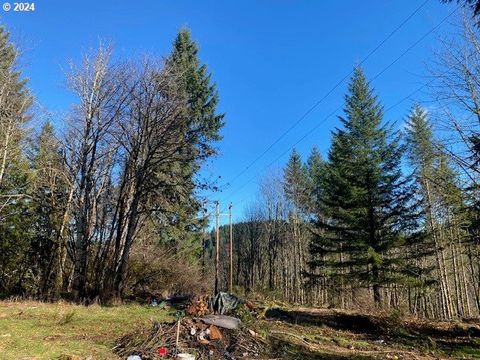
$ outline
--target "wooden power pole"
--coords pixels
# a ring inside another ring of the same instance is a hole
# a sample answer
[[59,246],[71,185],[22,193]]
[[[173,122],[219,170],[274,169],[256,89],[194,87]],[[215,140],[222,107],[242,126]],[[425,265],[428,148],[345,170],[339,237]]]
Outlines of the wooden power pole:
[[203,217],[202,244],[202,251],[201,255],[202,257],[202,274],[205,275],[205,263],[206,247],[207,227],[208,222],[207,221],[208,216],[207,203],[205,200],[203,203]]
[[232,205],[230,202],[229,209],[229,233],[230,231],[229,238],[229,262],[229,290],[230,294],[232,292],[233,284],[233,235],[232,214]]
[[216,201],[216,242],[215,273],[215,294],[218,294],[219,290],[219,262],[220,258],[219,254],[220,246],[220,239],[219,224],[220,210],[220,206],[218,201]]

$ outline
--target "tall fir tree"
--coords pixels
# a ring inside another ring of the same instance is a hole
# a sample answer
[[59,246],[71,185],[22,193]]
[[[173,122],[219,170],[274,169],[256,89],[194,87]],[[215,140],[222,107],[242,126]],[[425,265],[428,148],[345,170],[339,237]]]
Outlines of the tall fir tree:
[[0,26],[0,138],[0,194],[5,195],[16,188],[11,182],[9,175],[17,171],[20,163],[23,161],[22,144],[24,143],[26,130],[25,125],[30,118],[29,111],[32,102],[32,98],[26,86],[27,80],[22,78],[20,72],[17,68],[18,56],[18,49],[9,41],[9,35],[4,28]]
[[303,229],[303,220],[308,215],[309,203],[309,196],[308,192],[309,188],[308,173],[299,153],[293,149],[284,171],[284,192],[289,204],[289,220],[291,233],[290,244],[292,248],[293,261],[291,262],[293,277],[293,285],[295,301],[304,301],[304,297],[303,274],[305,270],[305,261],[306,239]]
[[284,190],[287,198],[290,202],[293,208],[293,211],[298,215],[308,207],[309,196],[307,192],[308,188],[308,173],[306,168],[303,163],[300,155],[295,148],[293,149],[284,171]]
[[9,35],[4,28],[0,26],[0,296],[9,292],[21,293],[25,291],[25,285],[28,274],[28,252],[31,234],[31,225],[29,213],[29,172],[28,165],[23,152],[27,130],[25,126],[30,118],[29,111],[32,102],[32,98],[26,85],[28,80],[22,78],[21,73],[17,68],[18,56],[18,49],[9,41]]
[[[463,241],[464,233],[462,229],[467,223],[464,214],[464,201],[458,182],[458,177],[448,162],[447,156],[443,153],[441,144],[434,137],[433,130],[426,111],[416,104],[409,114],[407,131],[408,157],[417,183],[417,197],[420,205],[423,234],[422,241],[415,245],[415,252],[424,256],[434,255],[436,275],[441,306],[442,316],[451,317],[453,313],[452,299],[462,295],[459,291],[455,294],[451,294],[449,266],[445,250],[449,245],[451,250],[451,257],[455,259],[453,267],[456,282],[458,278],[458,262],[464,260],[457,254],[456,247],[457,243]],[[430,274],[432,267],[420,267],[416,271],[426,284],[433,284]],[[422,263],[429,263],[425,259]]]
[[192,38],[189,30],[181,29],[174,40],[172,52],[167,59],[166,64],[176,73],[186,100],[188,119],[188,124],[182,136],[186,139],[189,145],[182,149],[184,161],[170,164],[168,169],[164,169],[159,172],[174,174],[182,188],[173,189],[173,193],[166,196],[173,196],[177,200],[169,202],[176,205],[164,214],[168,217],[163,221],[169,225],[163,227],[162,236],[164,240],[183,239],[176,244],[187,255],[189,249],[193,249],[196,254],[200,250],[195,244],[200,244],[198,229],[205,225],[197,216],[202,204],[195,190],[202,188],[206,188],[210,185],[199,178],[198,173],[204,161],[217,153],[212,143],[221,139],[220,130],[223,126],[224,114],[218,113],[217,108],[219,99],[217,90],[206,65],[201,63],[198,55],[199,51],[197,44]]
[[310,154],[307,160],[307,167],[309,183],[310,199],[310,211],[318,216],[318,204],[321,198],[322,190],[322,184],[321,184],[325,163],[316,145],[312,149]]
[[409,274],[405,272],[404,259],[400,250],[406,243],[406,237],[415,231],[417,224],[413,208],[409,207],[414,196],[408,181],[402,174],[401,167],[403,150],[398,137],[392,138],[389,128],[382,124],[383,110],[360,68],[356,68],[349,85],[349,92],[345,99],[345,117],[339,117],[345,128],[335,130],[322,182],[322,196],[320,202],[320,210],[326,219],[318,219],[317,226],[323,231],[318,231],[311,247],[313,259],[311,264],[314,269],[320,266],[325,266],[335,269],[334,275],[350,280],[363,287],[372,287],[374,303],[379,306],[382,301],[382,287],[394,283],[405,281]]
[[63,273],[65,269],[66,248],[65,227],[65,213],[68,201],[68,183],[66,177],[67,171],[65,167],[61,151],[61,145],[55,135],[53,125],[47,121],[43,126],[32,147],[31,166],[33,171],[32,182],[32,216],[34,220],[34,234],[32,238],[32,258],[33,271],[39,280],[39,293],[45,297],[58,297],[63,284]]

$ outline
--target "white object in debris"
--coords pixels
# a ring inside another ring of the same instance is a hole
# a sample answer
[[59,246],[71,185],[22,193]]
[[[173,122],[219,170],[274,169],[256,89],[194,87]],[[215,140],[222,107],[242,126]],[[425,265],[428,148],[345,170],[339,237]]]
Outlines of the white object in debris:
[[142,360],[140,356],[136,355],[132,355],[128,356],[127,360]]
[[238,328],[241,322],[240,319],[229,316],[223,315],[207,315],[199,319],[206,324],[213,325],[224,328],[229,329],[234,329]]
[[177,360],[195,360],[195,356],[191,354],[185,353],[179,353],[181,354],[177,354]]

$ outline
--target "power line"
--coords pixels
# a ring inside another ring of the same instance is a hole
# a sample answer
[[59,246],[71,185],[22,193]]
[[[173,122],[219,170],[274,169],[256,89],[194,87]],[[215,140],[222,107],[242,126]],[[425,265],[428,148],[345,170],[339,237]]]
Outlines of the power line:
[[[234,191],[237,192],[242,189],[249,183],[259,175],[263,170],[268,168],[290,151],[297,145],[319,128],[323,123],[340,110],[344,107],[345,103],[346,102],[342,102],[342,104],[330,113],[285,151],[283,152],[253,177],[245,183],[239,188]],[[460,8],[460,6],[456,8],[446,16],[436,25],[423,35],[416,41],[405,50],[390,63],[372,78],[370,81],[371,82],[377,79],[396,63],[404,56],[426,38],[435,31],[451,16]],[[402,102],[415,94],[429,84],[428,83],[423,85],[412,93],[403,99],[387,109],[386,111],[390,110]],[[233,194],[233,191],[229,192]]]
[[[263,171],[267,169],[279,160],[289,152],[294,147],[312,133],[312,130],[311,130],[306,134],[290,148],[286,151],[281,154],[270,163],[263,169],[258,172],[248,180],[241,185],[240,187],[235,190],[235,192],[239,192],[241,190],[256,178]],[[403,98],[387,108],[384,113],[385,114],[405,101],[409,99],[416,94],[426,87],[430,83],[426,83],[421,86]],[[238,209],[238,205],[243,203],[250,199],[245,198],[239,202],[236,202],[235,205]],[[332,116],[335,112],[342,108],[341,106],[327,116]],[[231,192],[229,196],[231,196]],[[228,196],[227,199],[228,201]]]
[[[226,183],[225,187],[228,187],[247,171],[259,160],[267,153],[281,140],[301,122],[315,109],[347,79],[352,75],[353,71],[353,69],[341,79],[322,97],[316,102],[284,132],[272,143],[258,156],[252,161],[230,181]],[[371,51],[358,63],[361,65],[365,62],[374,54],[395,34],[414,16],[427,4],[429,0],[426,0],[419,6],[406,18],[386,37]]]

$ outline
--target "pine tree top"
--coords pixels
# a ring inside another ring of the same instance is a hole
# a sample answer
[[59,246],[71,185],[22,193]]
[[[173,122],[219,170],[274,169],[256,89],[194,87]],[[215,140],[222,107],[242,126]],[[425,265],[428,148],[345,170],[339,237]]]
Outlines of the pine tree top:
[[348,93],[345,97],[345,106],[344,110],[345,116],[340,118],[347,131],[351,132],[353,136],[364,137],[371,136],[380,125],[383,117],[383,107],[379,104],[378,99],[366,78],[362,68],[356,67],[354,71],[348,87]]

